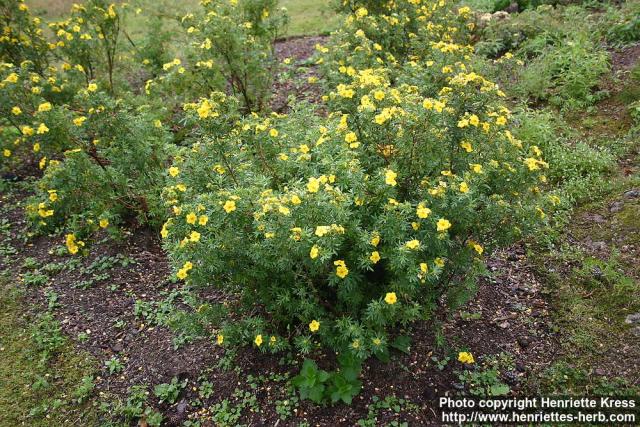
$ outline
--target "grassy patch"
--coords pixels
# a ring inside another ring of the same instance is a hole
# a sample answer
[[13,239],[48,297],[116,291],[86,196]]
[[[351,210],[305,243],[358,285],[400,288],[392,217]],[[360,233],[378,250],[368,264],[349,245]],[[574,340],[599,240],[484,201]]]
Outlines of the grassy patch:
[[291,36],[319,34],[326,34],[337,28],[339,22],[339,18],[332,9],[330,0],[281,0],[280,5],[287,8],[291,20],[288,30],[287,35]]
[[87,354],[74,350],[61,333],[57,322],[50,316],[42,316],[35,319],[26,319],[25,314],[25,306],[21,295],[10,283],[9,278],[0,276],[0,328],[3,332],[0,338],[0,426],[7,427],[20,425],[39,426],[55,426],[98,425],[96,411],[91,405],[89,398],[93,389],[91,375],[93,371],[92,362]]

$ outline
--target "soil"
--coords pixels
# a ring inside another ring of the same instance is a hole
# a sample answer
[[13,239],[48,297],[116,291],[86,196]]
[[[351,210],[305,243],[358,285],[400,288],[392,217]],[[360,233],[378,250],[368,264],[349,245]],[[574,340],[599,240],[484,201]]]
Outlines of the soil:
[[[281,69],[274,83],[270,105],[274,112],[283,113],[288,112],[289,97],[293,96],[296,100],[303,100],[315,104],[319,103],[322,93],[319,85],[310,82],[309,78],[319,77],[316,65],[310,62],[312,57],[316,51],[316,45],[325,43],[329,39],[325,36],[315,36],[313,37],[294,37],[278,41],[275,46],[276,55],[281,65]],[[290,65],[282,64],[286,58],[292,60]],[[295,79],[291,79],[291,74],[295,74]]]

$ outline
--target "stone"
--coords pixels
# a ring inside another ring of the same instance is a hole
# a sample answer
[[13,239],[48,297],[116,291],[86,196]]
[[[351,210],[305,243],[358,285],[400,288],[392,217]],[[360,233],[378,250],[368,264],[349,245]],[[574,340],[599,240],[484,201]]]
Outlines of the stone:
[[625,320],[625,323],[630,324],[640,323],[640,312],[632,314],[628,315],[627,316]]
[[609,210],[611,211],[609,212],[615,213],[619,212],[623,209],[624,205],[624,202],[622,201],[616,201],[611,204]]
[[625,197],[629,199],[636,198],[640,197],[640,189],[633,189],[626,191],[624,194]]

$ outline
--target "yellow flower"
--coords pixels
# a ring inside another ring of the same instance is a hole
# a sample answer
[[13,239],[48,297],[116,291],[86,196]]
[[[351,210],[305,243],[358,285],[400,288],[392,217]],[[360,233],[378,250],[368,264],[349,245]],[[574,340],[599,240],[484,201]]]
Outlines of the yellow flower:
[[316,245],[314,245],[311,249],[309,255],[311,259],[314,259],[318,257],[319,253],[319,247]]
[[380,235],[376,232],[374,232],[372,237],[370,241],[371,245],[372,245],[375,247],[377,247],[380,242]]
[[387,169],[385,173],[385,183],[388,185],[392,186],[396,186],[397,184],[396,179],[397,175],[393,170],[389,169]]
[[345,135],[345,142],[350,143],[357,141],[357,136],[354,132],[350,132]]
[[469,117],[469,124],[470,124],[476,127],[478,126],[480,122],[478,116],[474,114]]
[[473,172],[478,173],[482,173],[482,165],[478,164],[472,164],[470,165]]
[[437,231],[441,232],[446,231],[450,228],[452,224],[446,219],[442,218],[438,220],[437,225]]
[[333,262],[336,267],[336,275],[342,279],[343,279],[347,276],[349,271],[344,261],[342,260],[337,260]]
[[199,225],[203,225],[202,226],[206,225],[208,221],[208,217],[205,215],[201,215],[198,220]]
[[473,364],[475,361],[472,354],[469,352],[459,352],[458,358],[458,362],[459,361],[466,364]]
[[11,111],[13,112],[11,113],[15,115],[19,115],[23,112],[22,111],[19,106],[14,106]]
[[86,117],[82,116],[80,117],[76,117],[78,118],[73,119],[73,123],[77,126],[82,126],[85,121],[86,121]]
[[387,304],[392,305],[396,303],[397,301],[397,297],[395,293],[396,292],[390,292],[386,294],[385,299],[384,299]]
[[271,129],[269,133],[271,137],[275,137],[274,138],[278,136],[279,134],[278,130],[276,129]]
[[500,116],[496,118],[496,124],[501,125],[501,126],[506,124],[507,123],[507,119],[503,116]]
[[459,186],[459,191],[463,193],[467,193],[469,190],[469,188],[467,183],[463,181]]
[[415,250],[419,248],[420,246],[420,241],[415,239],[414,239],[405,243],[405,245],[408,249]]
[[379,252],[377,251],[373,251],[371,254],[369,259],[375,264],[378,263],[381,258]]
[[426,274],[428,271],[428,264],[426,263],[420,263],[420,269],[421,273]]
[[472,146],[468,141],[464,141],[460,143],[460,146],[468,153],[472,152],[473,150]]
[[222,334],[218,334],[217,337],[216,341],[218,345],[222,345],[224,342],[224,336]]
[[196,231],[192,231],[190,234],[189,238],[191,242],[198,242],[200,239],[201,235],[200,233]]
[[46,112],[51,110],[52,106],[49,102],[45,102],[41,104],[40,104],[38,108],[38,112]]
[[37,130],[37,134],[44,134],[48,132],[49,132],[49,128],[43,123],[41,123],[38,128]]
[[479,244],[478,243],[474,243],[473,245],[473,249],[480,255],[482,255],[483,251],[484,251],[483,247]]
[[383,91],[379,90],[378,90],[374,92],[374,97],[377,101],[381,101],[385,98],[385,94]]
[[102,218],[99,222],[99,226],[102,228],[107,228],[109,224],[109,220],[105,218]]
[[87,88],[87,91],[91,92],[95,92],[98,88],[97,84],[93,83],[90,83]]
[[320,326],[320,322],[316,320],[312,320],[309,324],[309,328],[311,332],[315,332],[318,331]]
[[168,171],[169,173],[172,177],[176,177],[180,172],[179,168],[175,167],[170,167]]
[[263,342],[262,335],[257,335],[255,338],[254,342],[256,345],[256,346],[260,347]]
[[3,152],[3,156],[6,157],[10,157],[11,155],[11,151],[8,149],[4,149]]
[[182,269],[180,269],[177,274],[178,279],[183,280],[188,276],[188,274],[186,270]]
[[308,182],[307,187],[308,192],[313,193],[314,193],[318,192],[320,184],[319,180],[313,177],[311,177]]
[[224,203],[223,208],[226,213],[230,213],[236,210],[236,205],[235,201],[231,200],[228,200]]
[[431,211],[430,209],[425,207],[421,202],[417,207],[416,212],[418,218],[423,219],[427,218],[430,215]]
[[190,213],[186,215],[186,222],[189,224],[195,224],[197,219],[197,215],[193,212],[190,212]]
[[437,257],[436,259],[435,257],[434,264],[437,266],[441,268],[444,267],[445,263],[444,259]]

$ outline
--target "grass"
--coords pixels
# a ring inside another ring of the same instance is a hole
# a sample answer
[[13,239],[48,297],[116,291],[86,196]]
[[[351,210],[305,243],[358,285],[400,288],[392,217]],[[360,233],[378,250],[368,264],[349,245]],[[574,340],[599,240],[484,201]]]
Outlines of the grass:
[[[338,27],[339,18],[331,8],[331,0],[280,0],[280,6],[285,7],[288,11],[291,20],[286,36],[293,36],[326,34]],[[138,28],[143,27],[146,22],[145,18],[153,14],[174,15],[179,15],[196,10],[199,6],[197,0],[186,0],[181,2],[168,0],[132,0],[130,3],[134,9],[140,7],[143,11],[141,17],[130,20],[129,31],[133,34],[139,33]],[[73,3],[80,3],[80,0],[27,0],[27,4],[36,12],[42,15],[47,19],[56,19],[68,13]]]
[[287,9],[291,20],[287,34],[289,36],[326,34],[337,28],[339,22],[339,18],[331,8],[331,0],[281,0],[280,4]]
[[[51,318],[29,319],[23,298],[19,291],[12,286],[7,276],[0,276],[0,328],[3,332],[0,338],[0,427],[14,427],[19,425],[40,426],[58,426],[97,425],[97,412],[87,400],[91,388],[86,385],[93,370],[91,358],[85,353],[77,350],[64,338],[51,333],[57,326],[57,322],[52,323]],[[43,360],[43,350],[42,341],[37,343],[36,336],[51,345],[54,341],[60,344],[50,356],[49,360]]]

